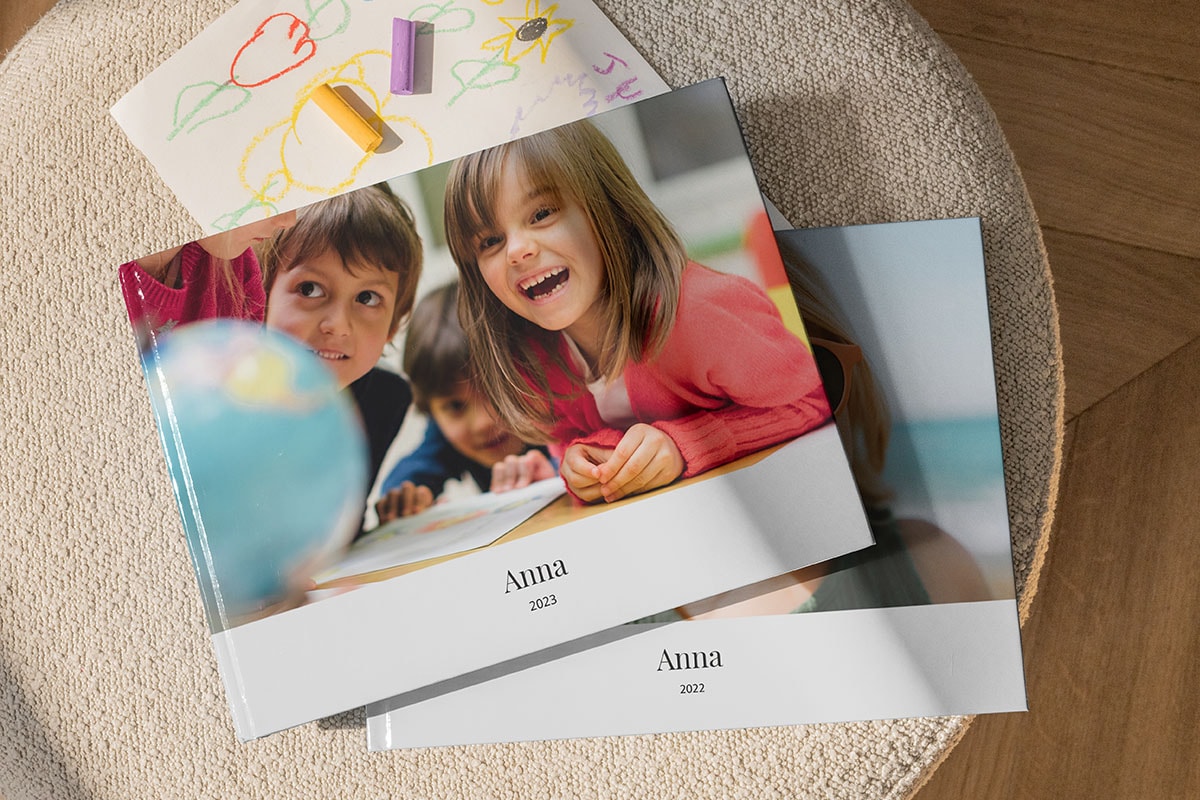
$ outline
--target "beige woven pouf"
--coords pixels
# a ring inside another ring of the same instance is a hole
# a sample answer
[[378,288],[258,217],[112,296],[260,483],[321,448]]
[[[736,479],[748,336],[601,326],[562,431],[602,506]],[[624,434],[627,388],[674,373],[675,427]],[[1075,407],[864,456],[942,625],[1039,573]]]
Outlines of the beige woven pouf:
[[[116,281],[116,264],[193,237],[201,232],[107,114],[114,100],[228,7],[233,0],[62,0],[14,49],[0,68],[0,135],[3,434],[0,466],[0,798],[70,798],[703,797],[897,798],[908,795],[963,733],[968,719],[942,718],[472,747],[369,754],[359,712],[241,745],[235,740]],[[765,193],[800,227],[978,215],[983,221],[1017,590],[1026,617],[1050,528],[1062,439],[1062,382],[1052,290],[1039,230],[1020,175],[991,112],[963,68],[920,18],[902,2],[859,0],[682,3],[671,0],[600,0],[599,4],[672,86],[720,75],[728,79]]]

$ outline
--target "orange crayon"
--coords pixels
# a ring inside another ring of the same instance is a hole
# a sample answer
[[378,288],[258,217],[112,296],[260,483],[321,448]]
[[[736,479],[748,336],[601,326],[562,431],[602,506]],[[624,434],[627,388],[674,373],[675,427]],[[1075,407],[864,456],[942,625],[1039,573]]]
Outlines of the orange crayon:
[[310,97],[338,126],[366,152],[373,152],[382,142],[382,134],[353,109],[328,83],[322,83],[313,90]]

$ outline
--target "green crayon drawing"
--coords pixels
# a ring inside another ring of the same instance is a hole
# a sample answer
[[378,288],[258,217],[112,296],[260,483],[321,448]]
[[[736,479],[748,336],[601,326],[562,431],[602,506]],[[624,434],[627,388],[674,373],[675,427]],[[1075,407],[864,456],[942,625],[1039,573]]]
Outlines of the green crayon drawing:
[[173,110],[173,127],[167,137],[169,142],[182,132],[190,133],[203,124],[236,112],[251,100],[251,92],[247,89],[229,83],[205,82],[188,85],[177,95]]
[[[312,32],[310,36],[314,41],[319,41],[341,34],[349,27],[351,20],[351,13],[350,8],[346,0],[325,0],[318,2],[311,0],[306,0],[305,5],[307,12],[306,20]],[[327,28],[331,28],[328,33],[321,32]]]
[[467,30],[474,24],[476,19],[475,14],[472,10],[455,6],[456,0],[449,0],[441,4],[432,3],[419,6],[412,11],[409,18],[415,22],[428,23],[418,27],[418,35],[425,35],[429,25],[434,26],[435,32],[441,34]]
[[[221,216],[213,224],[214,228],[220,230],[228,230],[256,220],[273,216],[278,213],[277,207],[266,199],[267,193],[277,188],[276,180],[272,177],[247,203],[238,209]],[[249,220],[244,219],[252,212],[261,210],[263,213]]]
[[520,67],[504,60],[502,53],[498,52],[486,60],[463,60],[454,64],[451,69],[451,76],[457,81],[461,88],[447,103],[447,107],[452,105],[470,89],[483,89],[516,80],[520,72]]

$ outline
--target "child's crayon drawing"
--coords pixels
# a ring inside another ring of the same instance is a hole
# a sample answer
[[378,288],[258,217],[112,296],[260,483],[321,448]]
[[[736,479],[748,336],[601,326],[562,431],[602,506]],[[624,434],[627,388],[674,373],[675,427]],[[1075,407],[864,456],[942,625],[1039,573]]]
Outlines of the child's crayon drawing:
[[593,116],[599,109],[596,90],[589,85],[586,73],[559,75],[543,93],[539,93],[533,100],[516,107],[512,125],[509,132],[512,139],[522,134],[522,122],[532,117],[540,106],[547,103],[564,103],[569,101],[563,99],[563,95],[572,96],[571,102],[578,102],[582,117]]
[[[576,105],[580,112],[578,117],[588,117],[615,105],[633,101],[645,94],[640,88],[635,88],[639,79],[636,74],[631,74],[629,61],[607,51],[603,53],[599,64],[592,64],[590,70],[555,77],[547,86],[532,99],[516,106],[512,124],[509,130],[510,138],[534,132],[549,126],[536,124],[538,109],[544,105],[559,108]],[[592,75],[609,76],[620,80],[613,91],[602,97],[603,107]]]
[[500,17],[500,22],[509,28],[510,32],[485,41],[482,46],[485,50],[502,49],[504,60],[512,64],[536,48],[540,50],[540,61],[545,64],[551,40],[573,26],[574,21],[569,19],[555,18],[554,14],[558,9],[557,3],[542,10],[541,0],[527,0],[524,15],[516,17]]
[[[628,62],[606,51],[603,55],[608,59],[608,63],[604,68],[593,64],[593,70],[600,75],[610,76],[615,73],[623,78],[614,91],[606,96],[606,104],[613,105],[618,99],[623,101],[630,102],[642,96],[642,91],[633,89],[634,84],[639,80],[637,74],[626,77],[630,70]],[[622,69],[617,71],[618,63]]]
[[418,35],[429,35],[435,30],[441,34],[446,34],[466,30],[473,26],[476,18],[474,12],[467,8],[455,6],[456,0],[449,0],[441,4],[425,4],[417,7],[407,17],[415,22],[426,23],[418,28]]
[[168,142],[181,132],[190,133],[203,124],[220,118],[237,111],[251,100],[251,92],[247,89],[227,83],[206,81],[185,86],[176,97],[172,119],[173,126],[167,136]]
[[290,13],[279,13],[269,17],[260,24],[251,36],[236,53],[230,67],[230,83],[246,88],[252,88],[263,85],[300,66],[315,55],[317,46],[316,41],[310,37],[310,29],[307,23]]
[[[373,2],[369,0],[242,0],[125,95],[112,109],[114,117],[205,231],[210,234],[311,203],[321,198],[420,169],[511,138],[569,122],[668,88],[590,0],[438,0],[434,2]],[[313,87],[327,82],[385,137],[375,152],[365,152],[307,101]],[[403,97],[390,94],[390,33],[395,16],[419,22],[417,76],[423,89]],[[570,46],[555,45],[559,35],[569,32]]]
[[451,69],[451,75],[461,88],[448,100],[447,106],[452,105],[471,89],[485,89],[516,80],[520,73],[520,66],[504,60],[502,53],[498,52],[486,59],[465,59],[456,63]]
[[[321,132],[328,128],[328,121],[308,101],[313,89],[323,83],[350,87],[356,97],[365,102],[370,115],[385,127],[385,135],[394,135],[403,142],[407,156],[414,161],[411,170],[427,166],[433,161],[433,147],[431,137],[416,120],[406,115],[388,113],[389,106],[398,106],[402,101],[387,90],[377,91],[369,77],[370,73],[388,69],[391,54],[380,49],[357,54],[348,60],[316,74],[296,92],[287,116],[274,122],[255,135],[246,148],[238,168],[239,183],[267,213],[281,207],[290,191],[298,190],[312,196],[330,196],[349,189],[373,155],[354,148],[344,147],[334,149],[323,159],[305,158],[308,148],[327,146]],[[228,214],[213,224],[219,228],[230,219]]]
[[173,112],[173,126],[167,136],[168,141],[183,133],[190,133],[203,124],[234,113],[246,105],[251,99],[250,89],[264,85],[301,66],[316,54],[317,42],[345,31],[350,21],[350,9],[344,0],[327,0],[314,6],[310,0],[305,0],[306,18],[286,12],[275,13],[261,21],[239,48],[230,63],[228,81],[204,81],[185,86],[176,97]]
[[313,39],[319,41],[343,33],[349,26],[351,19],[351,12],[347,0],[326,0],[314,3],[310,0],[306,0],[304,4],[307,14],[305,18],[315,31],[312,35]]
[[447,105],[452,105],[469,90],[489,88],[516,80],[520,74],[520,67],[515,63],[536,48],[540,48],[541,63],[545,64],[550,41],[574,25],[574,20],[553,18],[557,5],[542,9],[540,0],[527,0],[524,15],[516,17],[500,17],[499,21],[510,29],[507,33],[485,40],[480,49],[494,53],[488,59],[465,59],[454,64],[450,72],[461,88],[450,99]]

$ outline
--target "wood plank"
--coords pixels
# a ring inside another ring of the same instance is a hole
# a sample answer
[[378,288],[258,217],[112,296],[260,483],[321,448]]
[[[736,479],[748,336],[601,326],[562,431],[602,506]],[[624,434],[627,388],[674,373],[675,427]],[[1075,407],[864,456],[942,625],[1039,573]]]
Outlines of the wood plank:
[[[1018,742],[1032,715],[1028,712],[982,715],[975,717],[963,738],[913,796],[911,800],[944,800],[953,799],[990,800],[1003,797],[1020,800],[1001,788],[1009,785],[1011,775],[1020,768],[1018,748],[1012,743]],[[1027,681],[1033,670],[1033,659],[1039,657],[1046,632],[1040,624],[1040,606],[1045,597],[1039,589],[1029,619],[1022,629],[1023,662]],[[1072,422],[1066,425],[1064,436],[1064,464],[1070,464],[1076,424]],[[1058,532],[1056,524],[1051,536],[1051,546],[1041,576],[1045,581],[1054,556]],[[1051,785],[1042,796],[1056,796]],[[1027,685],[1027,696],[1032,687]],[[1030,696],[1031,707],[1035,700]]]
[[1040,4],[1026,0],[974,0],[968,4],[958,0],[913,0],[912,5],[938,33],[958,35],[1179,79],[1200,82],[1200,18],[1194,3],[1181,0],[1162,0],[1152,3],[1130,3],[1123,0],[1057,0]]
[[1182,82],[956,36],[946,36],[946,40],[967,67],[992,106],[1020,166],[1043,226],[1200,258],[1200,158],[1196,158],[1200,132],[1200,84]]
[[55,4],[56,0],[21,0],[21,2],[8,2],[0,3],[0,57],[6,55],[8,51],[45,12]]
[[1059,309],[1065,373],[1067,419],[1073,418],[1200,334],[1200,259],[1193,259],[1048,229],[1044,234]]
[[1029,713],[978,717],[956,749],[915,796],[917,800],[1077,797],[1129,798],[1190,796],[1200,784],[1200,748],[1194,735],[1200,720],[1200,605],[1200,538],[1195,535],[1200,509],[1200,398],[1200,342],[1199,338],[1079,417],[1075,422],[1051,547],[1038,596],[1023,634],[1030,707]]

